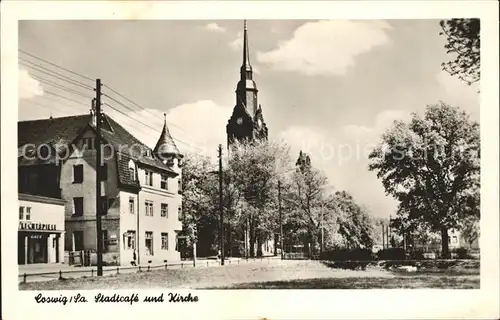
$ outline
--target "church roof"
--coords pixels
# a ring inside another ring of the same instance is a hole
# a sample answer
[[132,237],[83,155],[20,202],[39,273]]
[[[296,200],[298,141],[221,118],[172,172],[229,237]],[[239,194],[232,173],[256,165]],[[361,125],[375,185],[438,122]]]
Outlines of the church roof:
[[167,126],[166,118],[166,114],[164,114],[165,119],[164,122],[164,126],[159,139],[156,145],[153,150],[155,154],[164,154],[171,155],[182,156],[179,150],[176,145],[174,140],[171,135]]

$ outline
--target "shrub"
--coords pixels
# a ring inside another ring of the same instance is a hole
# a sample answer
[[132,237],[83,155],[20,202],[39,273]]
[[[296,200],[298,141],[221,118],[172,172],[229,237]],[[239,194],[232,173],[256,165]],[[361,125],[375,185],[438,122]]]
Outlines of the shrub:
[[452,251],[456,254],[456,258],[459,259],[468,259],[470,258],[470,254],[468,249],[463,247],[460,247]]
[[409,252],[409,258],[412,260],[423,260],[425,259],[424,252],[422,249],[417,249]]
[[320,255],[320,260],[335,261],[370,261],[374,259],[373,255],[371,251],[372,250],[358,248],[354,249],[340,249],[332,250],[324,252]]
[[404,249],[402,248],[388,248],[386,249],[380,250],[377,255],[379,260],[405,260],[406,258],[406,253]]

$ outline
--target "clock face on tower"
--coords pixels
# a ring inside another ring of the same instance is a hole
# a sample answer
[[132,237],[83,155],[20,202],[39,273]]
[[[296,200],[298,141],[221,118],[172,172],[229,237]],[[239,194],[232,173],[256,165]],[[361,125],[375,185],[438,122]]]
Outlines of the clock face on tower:
[[236,121],[238,125],[241,125],[243,122],[243,120],[240,116],[239,119],[238,117]]

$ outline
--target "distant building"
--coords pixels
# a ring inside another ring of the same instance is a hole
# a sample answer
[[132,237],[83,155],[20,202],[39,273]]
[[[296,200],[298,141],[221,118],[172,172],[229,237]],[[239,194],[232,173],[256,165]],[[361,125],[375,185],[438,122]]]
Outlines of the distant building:
[[18,194],[19,206],[18,248],[18,264],[41,264],[64,263],[64,235],[65,231],[64,206],[65,202],[60,199],[24,194]]
[[182,230],[181,215],[181,155],[170,135],[165,121],[164,127],[154,151],[146,146],[106,114],[102,114],[102,142],[105,146],[102,155],[105,163],[101,166],[96,165],[95,134],[96,115],[92,114],[18,122],[18,142],[19,193],[64,199],[65,227],[65,251],[78,253],[83,250],[95,251],[97,247],[96,218],[96,168],[102,170],[101,194],[103,207],[102,232],[104,247],[103,260],[108,264],[130,265],[135,255],[137,263],[162,263],[167,260],[180,260],[180,254],[177,248],[177,233]]

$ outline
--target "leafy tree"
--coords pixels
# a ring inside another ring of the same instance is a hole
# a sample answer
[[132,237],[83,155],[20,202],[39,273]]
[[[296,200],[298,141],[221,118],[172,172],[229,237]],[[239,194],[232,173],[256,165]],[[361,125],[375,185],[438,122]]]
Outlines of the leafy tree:
[[321,229],[331,230],[332,226],[336,222],[332,213],[336,209],[331,207],[329,202],[333,200],[328,198],[325,192],[327,185],[327,179],[323,172],[312,168],[294,173],[285,194],[285,202],[287,202],[289,207],[295,208],[290,217],[298,228],[297,231],[306,236],[307,244],[310,244],[309,253],[314,255],[317,251]]
[[208,254],[211,249],[205,245],[215,243],[218,220],[216,213],[218,203],[214,201],[214,190],[218,190],[217,177],[213,174],[214,168],[208,157],[204,157],[192,154],[194,155],[186,155],[183,164],[182,188],[183,192],[182,203],[182,215],[183,229],[181,234],[187,237],[187,246],[190,248],[193,242],[200,242],[201,246],[198,246],[198,250],[204,255]]
[[381,144],[373,150],[369,157],[371,161],[368,169],[377,171],[377,176],[381,179],[387,194],[394,196],[400,203],[399,215],[412,222],[427,223],[432,231],[441,233],[442,254],[448,257],[448,229],[457,228],[461,220],[469,216],[479,217],[479,190],[480,154],[479,125],[470,120],[468,116],[457,108],[441,103],[427,107],[424,118],[414,114],[409,123],[395,122],[391,128],[383,134]]
[[467,217],[462,223],[461,232],[463,239],[468,242],[470,248],[471,246],[472,248],[472,243],[479,238],[480,234],[480,232],[479,219],[475,216],[469,216],[471,217]]
[[[230,155],[228,163],[228,168],[232,175],[232,181],[241,194],[243,199],[247,203],[245,212],[248,213],[242,217],[246,220],[249,227],[250,239],[250,255],[253,256],[262,254],[261,249],[263,241],[276,232],[277,225],[277,207],[276,203],[277,197],[276,193],[278,180],[282,174],[283,168],[289,167],[290,162],[288,146],[277,143],[265,141],[255,141],[251,143],[240,143],[236,142],[229,151]],[[258,252],[254,249],[257,243]]]
[[480,80],[480,19],[461,19],[440,20],[440,24],[442,31],[439,35],[444,35],[448,38],[445,47],[447,53],[453,55],[452,60],[442,63],[442,68],[453,76],[456,76],[463,81],[470,85]]
[[371,248],[373,245],[373,233],[374,233],[372,221],[365,208],[356,203],[353,197],[345,191],[335,192],[335,204],[339,213],[338,216],[337,221],[339,228],[339,232],[343,237],[345,246],[349,248]]

